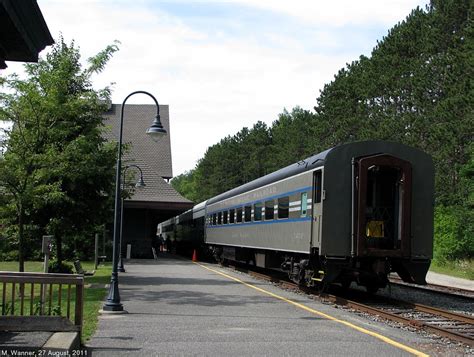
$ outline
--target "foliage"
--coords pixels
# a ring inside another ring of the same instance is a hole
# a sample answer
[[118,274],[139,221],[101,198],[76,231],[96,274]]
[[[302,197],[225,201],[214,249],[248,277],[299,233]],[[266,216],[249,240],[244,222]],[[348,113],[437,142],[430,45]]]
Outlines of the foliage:
[[195,170],[191,170],[184,173],[180,175],[174,177],[171,183],[172,183],[173,188],[179,192],[185,197],[194,202],[198,202],[200,199],[196,185],[195,177]]
[[10,91],[0,95],[0,120],[13,122],[12,128],[7,134],[7,139],[4,143],[6,150],[0,161],[0,185],[5,203],[0,210],[3,226],[8,228],[7,235],[18,243],[20,267],[21,271],[29,241],[39,246],[39,237],[45,233],[55,235],[58,262],[63,260],[63,242],[76,250],[81,248],[83,237],[92,236],[98,226],[104,224],[108,216],[107,206],[113,191],[115,145],[105,141],[103,134],[104,128],[102,114],[105,109],[104,102],[110,97],[110,88],[94,91],[90,76],[103,70],[108,60],[118,48],[116,43],[89,60],[89,67],[82,69],[79,51],[73,42],[67,44],[61,37],[47,55],[36,64],[25,64],[27,77],[24,81],[15,76],[7,77],[4,86]]
[[[198,163],[195,169],[175,177],[171,182],[175,189],[189,199],[195,202],[203,201],[208,198],[267,174],[303,158],[315,152],[319,147],[312,135],[313,131],[312,126],[313,114],[300,108],[295,108],[291,113],[286,111],[280,115],[270,129],[264,122],[258,122],[250,129],[244,128],[233,136],[229,136],[223,139],[218,143],[208,148],[204,156]],[[296,137],[299,140],[291,140]]]
[[64,262],[60,262],[56,260],[52,261],[50,261],[49,264],[48,271],[51,273],[56,273],[73,274],[74,272],[73,267],[71,264]]
[[471,83],[474,75],[472,64],[473,58],[472,18],[469,1],[463,0],[433,1],[426,11],[417,8],[402,22],[393,27],[374,49],[371,58],[362,57],[348,65],[337,74],[334,81],[326,85],[319,96],[315,109],[321,126],[321,139],[325,141],[327,147],[350,141],[370,139],[382,139],[398,141],[427,151],[433,156],[437,171],[436,182],[438,202],[445,204],[462,204],[465,189],[459,179],[459,168],[466,163],[468,145],[473,139],[474,119],[472,115],[473,91]]
[[434,258],[440,263],[453,260],[472,259],[474,256],[474,212],[462,208],[458,206],[449,206],[451,207],[437,206],[435,212],[435,243]]
[[210,147],[194,169],[174,179],[171,184],[181,193],[194,201],[201,201],[318,152],[343,143],[362,140],[387,140],[399,142],[422,149],[433,156],[436,172],[436,255],[442,259],[455,259],[472,256],[474,192],[474,132],[473,99],[474,57],[473,6],[470,0],[432,0],[426,9],[416,8],[402,21],[389,30],[386,36],[376,44],[370,56],[362,56],[348,64],[336,74],[333,81],[326,84],[319,94],[313,112],[299,108],[283,112],[270,128],[258,121],[252,129],[244,128],[236,135],[227,137]]

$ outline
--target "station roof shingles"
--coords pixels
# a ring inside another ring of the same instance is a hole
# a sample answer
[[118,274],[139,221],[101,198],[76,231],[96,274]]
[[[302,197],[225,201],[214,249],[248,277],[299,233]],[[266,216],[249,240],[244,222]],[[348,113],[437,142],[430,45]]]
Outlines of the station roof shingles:
[[[146,187],[135,190],[131,198],[126,200],[126,207],[166,208],[170,209],[187,208],[191,207],[192,202],[181,196],[170,184],[164,180],[173,177],[171,155],[169,119],[169,105],[160,105],[160,113],[161,121],[168,134],[162,137],[156,143],[146,133],[156,114],[156,108],[154,104],[147,105],[127,104],[124,112],[123,135],[123,144],[130,144],[130,148],[122,155],[122,166],[124,167],[129,164],[136,164],[142,169]],[[120,119],[121,105],[112,103],[110,110],[105,113],[106,125],[112,129],[106,132],[106,137],[110,140],[118,140]],[[130,172],[136,172],[135,177],[139,177],[138,170],[131,168],[126,172],[128,177]],[[127,184],[135,184],[128,181]]]

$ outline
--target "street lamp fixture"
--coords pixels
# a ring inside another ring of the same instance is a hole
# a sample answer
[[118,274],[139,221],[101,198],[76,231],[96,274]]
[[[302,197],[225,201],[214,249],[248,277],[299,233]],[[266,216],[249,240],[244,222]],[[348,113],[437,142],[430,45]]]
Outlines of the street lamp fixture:
[[[124,198],[122,197],[121,201],[120,230],[119,251],[119,255],[118,272],[126,272],[124,267],[122,254],[122,250],[123,244],[122,245],[123,238],[122,240],[123,234],[123,220]],[[131,167],[135,168],[139,170],[140,174],[139,180],[136,182],[135,187],[139,189],[145,187],[146,185],[144,181],[142,169],[138,165],[130,164],[125,167],[123,171],[123,177],[122,181],[124,190],[125,188],[125,179],[126,171]]]
[[121,313],[125,312],[121,303],[120,298],[118,276],[119,245],[120,241],[121,211],[121,167],[122,145],[123,124],[125,103],[132,96],[136,94],[145,94],[152,98],[155,103],[157,111],[155,118],[151,126],[146,132],[149,135],[155,140],[158,137],[164,136],[168,133],[163,127],[160,120],[159,109],[159,104],[155,97],[151,94],[145,91],[135,91],[128,95],[123,101],[121,109],[119,136],[116,170],[115,201],[114,218],[113,251],[112,270],[110,286],[108,296],[102,310],[105,312],[110,312]]
[[159,113],[157,113],[157,114],[152,125],[147,129],[146,134],[150,135],[154,141],[156,141],[161,137],[167,134],[167,133],[163,126],[162,126]]

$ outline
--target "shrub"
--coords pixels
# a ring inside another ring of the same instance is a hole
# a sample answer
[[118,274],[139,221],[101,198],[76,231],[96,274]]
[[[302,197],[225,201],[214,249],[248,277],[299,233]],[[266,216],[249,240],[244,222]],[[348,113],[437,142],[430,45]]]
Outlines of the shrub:
[[16,250],[11,250],[13,251],[8,251],[0,253],[0,261],[18,261],[18,251]]
[[73,266],[70,264],[63,262],[59,263],[58,261],[51,261],[49,264],[49,272],[52,273],[58,273],[73,274]]
[[438,206],[435,210],[435,217],[434,232],[435,236],[434,253],[434,258],[440,263],[448,261],[467,259],[471,259],[474,255],[474,213],[467,209],[459,206]]

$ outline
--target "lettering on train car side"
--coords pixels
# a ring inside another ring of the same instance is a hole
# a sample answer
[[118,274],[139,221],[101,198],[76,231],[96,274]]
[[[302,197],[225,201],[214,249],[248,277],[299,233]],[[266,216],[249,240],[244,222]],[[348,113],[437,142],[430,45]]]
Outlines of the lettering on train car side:
[[232,206],[241,204],[244,202],[249,202],[265,198],[266,197],[276,194],[278,188],[274,187],[268,187],[242,196],[238,196],[229,200],[224,201],[224,206]]
[[300,232],[294,232],[291,238],[294,240],[304,240],[305,236],[305,234]]

